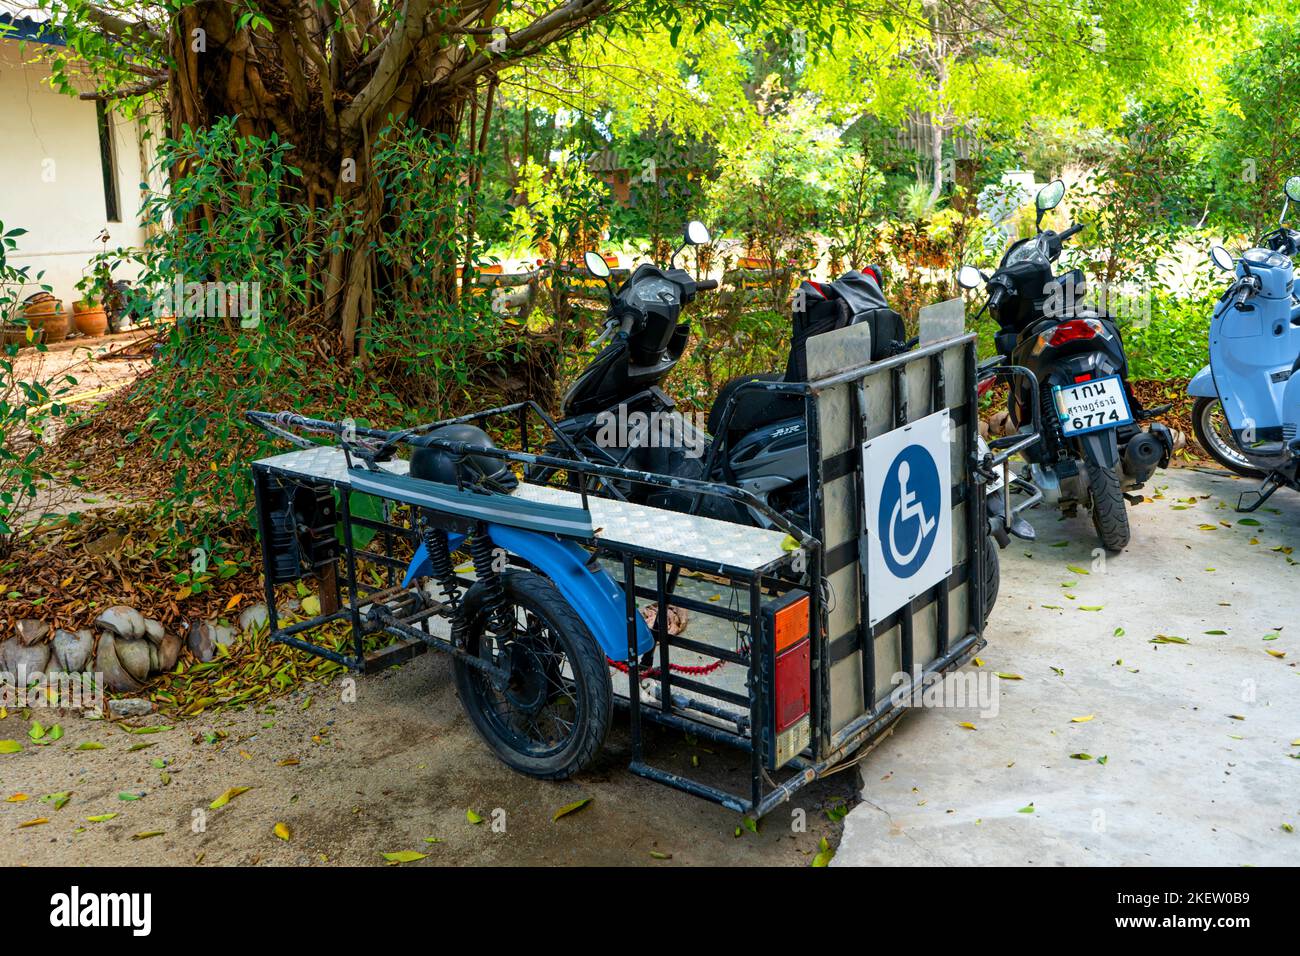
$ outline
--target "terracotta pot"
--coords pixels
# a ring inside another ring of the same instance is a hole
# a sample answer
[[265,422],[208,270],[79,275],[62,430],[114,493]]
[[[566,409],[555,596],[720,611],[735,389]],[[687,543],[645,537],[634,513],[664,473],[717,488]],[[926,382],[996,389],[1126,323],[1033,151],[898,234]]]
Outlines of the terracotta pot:
[[24,308],[24,317],[30,327],[39,329],[49,317],[63,313],[62,301],[48,294],[41,294],[28,301]]
[[73,323],[80,334],[89,337],[99,337],[104,335],[108,327],[108,322],[106,312],[103,306],[99,304],[74,303]]
[[50,344],[62,341],[66,338],[69,330],[69,319],[67,314],[61,311],[46,318],[43,324],[44,342]]

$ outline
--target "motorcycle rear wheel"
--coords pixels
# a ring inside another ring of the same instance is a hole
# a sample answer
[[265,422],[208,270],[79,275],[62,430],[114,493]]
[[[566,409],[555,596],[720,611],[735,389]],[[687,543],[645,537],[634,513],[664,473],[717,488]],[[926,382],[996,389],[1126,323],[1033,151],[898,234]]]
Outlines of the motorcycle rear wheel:
[[1000,560],[999,549],[993,537],[990,533],[984,537],[983,571],[984,583],[983,623],[986,627],[989,617],[997,600],[1000,584]]
[[1198,443],[1216,462],[1233,472],[1245,477],[1264,478],[1267,472],[1254,466],[1249,456],[1244,453],[1231,436],[1231,431],[1224,416],[1220,399],[1203,397],[1197,399],[1194,405],[1192,420],[1194,434]]
[[1130,524],[1118,469],[1106,467],[1090,461],[1084,461],[1092,501],[1090,509],[1094,527],[1104,547],[1108,552],[1117,553],[1127,546],[1131,537]]

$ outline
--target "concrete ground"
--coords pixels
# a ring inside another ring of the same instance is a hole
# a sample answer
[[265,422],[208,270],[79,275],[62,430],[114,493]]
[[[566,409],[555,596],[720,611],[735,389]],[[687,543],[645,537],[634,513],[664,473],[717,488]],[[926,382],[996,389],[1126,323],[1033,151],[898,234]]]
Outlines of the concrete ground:
[[1133,542],[1123,553],[1094,564],[1096,540],[1087,514],[1067,521],[1040,507],[1032,517],[1039,534],[1034,544],[1015,541],[1002,553],[1002,587],[978,667],[1021,679],[995,679],[996,717],[965,709],[925,708],[905,715],[894,734],[860,765],[861,801],[849,814],[834,865],[1300,865],[1300,818],[1300,496],[1284,489],[1251,517],[1232,511],[1238,493],[1256,483],[1202,470],[1176,469],[1158,474],[1145,490],[1149,500],[1131,510]]

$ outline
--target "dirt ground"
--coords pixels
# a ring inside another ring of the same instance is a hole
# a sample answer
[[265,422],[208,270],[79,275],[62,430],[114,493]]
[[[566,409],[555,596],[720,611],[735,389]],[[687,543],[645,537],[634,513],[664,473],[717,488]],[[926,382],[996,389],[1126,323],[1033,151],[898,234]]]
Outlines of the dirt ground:
[[[153,334],[145,329],[90,339],[78,338],[50,345],[45,353],[29,348],[19,352],[15,370],[17,376],[23,380],[49,379],[65,373],[76,379],[76,384],[65,399],[69,404],[78,404],[106,396],[111,391],[132,381],[148,368],[148,359],[129,357],[147,349],[143,343]],[[116,354],[124,357],[107,357]]]
[[[306,688],[279,700],[274,708],[185,721],[155,734],[129,733],[125,724],[32,710],[31,718],[62,725],[64,737],[42,748],[29,740],[30,721],[12,709],[0,723],[0,738],[20,741],[23,751],[0,757],[0,865],[251,865],[384,864],[383,853],[415,850],[428,858],[406,865],[553,864],[646,865],[809,865],[822,837],[838,842],[840,811],[853,797],[855,774],[841,773],[808,787],[795,802],[768,815],[752,833],[735,813],[627,773],[626,716],[618,713],[602,758],[576,781],[550,784],[516,774],[492,757],[463,716],[445,657],[428,653],[403,666],[372,675]],[[703,742],[693,745],[680,734],[651,729],[646,757],[665,769],[686,771],[696,757],[701,778],[739,790],[747,781],[747,756]],[[208,806],[232,787],[251,787],[215,811]],[[554,812],[586,797],[589,805],[556,821]],[[62,791],[72,794],[61,810],[39,798]],[[277,822],[289,826],[287,843],[273,833]],[[86,741],[102,742],[104,749],[77,750]],[[155,716],[130,723],[168,726]],[[106,822],[88,822],[88,817],[117,813]],[[22,823],[43,817],[50,822],[21,828]],[[211,744],[204,734],[225,733]],[[470,823],[470,809],[484,822]]]

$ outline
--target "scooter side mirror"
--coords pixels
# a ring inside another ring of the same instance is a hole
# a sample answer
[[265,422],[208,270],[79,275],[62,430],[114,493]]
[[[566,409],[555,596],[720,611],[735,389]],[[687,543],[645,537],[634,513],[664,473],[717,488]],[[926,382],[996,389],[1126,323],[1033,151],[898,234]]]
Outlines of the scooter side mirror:
[[976,289],[985,281],[985,277],[981,271],[975,267],[969,265],[965,265],[960,268],[957,278],[958,284],[965,289]]
[[1235,261],[1231,254],[1221,245],[1216,245],[1211,248],[1209,255],[1212,263],[1220,270],[1226,272],[1232,272],[1235,268]]
[[1040,189],[1036,197],[1036,207],[1038,211],[1045,212],[1055,208],[1062,201],[1066,186],[1062,180],[1057,179]]
[[703,223],[697,220],[692,220],[686,226],[684,232],[684,240],[687,245],[700,245],[709,244],[711,237],[709,231]]
[[1035,198],[1036,214],[1036,228],[1040,226],[1044,213],[1057,207],[1063,198],[1066,188],[1063,180],[1057,179],[1040,189]]
[[591,251],[587,251],[584,256],[584,260],[587,271],[592,275],[599,278],[608,279],[612,273],[609,265],[603,256]]
[[1294,202],[1300,202],[1300,176],[1292,176],[1287,179],[1284,185],[1284,193],[1287,199]]

